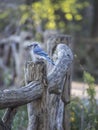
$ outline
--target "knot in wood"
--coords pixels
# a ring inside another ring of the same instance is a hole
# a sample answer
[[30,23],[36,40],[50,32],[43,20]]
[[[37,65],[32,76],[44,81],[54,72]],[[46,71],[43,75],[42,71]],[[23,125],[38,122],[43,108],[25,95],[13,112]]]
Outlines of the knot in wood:
[[62,43],[58,45],[56,51],[57,49],[58,57],[58,58],[62,57],[62,54],[65,59],[66,57],[66,60],[72,60],[73,62],[73,55],[71,49],[66,45]]

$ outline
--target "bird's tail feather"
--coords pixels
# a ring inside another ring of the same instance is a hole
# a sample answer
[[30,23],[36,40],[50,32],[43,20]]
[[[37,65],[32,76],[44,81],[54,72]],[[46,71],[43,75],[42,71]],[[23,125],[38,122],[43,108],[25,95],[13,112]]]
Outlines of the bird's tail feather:
[[55,65],[55,64],[51,58],[47,56],[46,58],[47,60],[48,61],[54,65]]

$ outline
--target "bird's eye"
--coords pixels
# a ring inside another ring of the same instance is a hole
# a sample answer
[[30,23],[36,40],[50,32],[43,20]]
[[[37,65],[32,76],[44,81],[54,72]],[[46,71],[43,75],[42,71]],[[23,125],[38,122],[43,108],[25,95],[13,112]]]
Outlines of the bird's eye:
[[34,47],[38,46],[36,45],[38,44],[34,44]]

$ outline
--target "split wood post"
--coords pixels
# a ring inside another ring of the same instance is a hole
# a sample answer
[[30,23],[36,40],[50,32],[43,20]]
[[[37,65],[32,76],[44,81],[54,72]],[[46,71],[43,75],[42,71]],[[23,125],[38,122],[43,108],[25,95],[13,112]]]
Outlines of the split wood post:
[[47,81],[46,66],[44,62],[42,61],[39,62],[35,63],[32,62],[27,64],[26,68],[25,69],[25,78],[26,84],[32,81],[36,81],[40,82],[41,85],[43,89],[43,93],[41,97],[38,99],[32,102],[27,105],[28,111],[28,120],[29,118],[28,128],[26,129],[31,130],[48,130],[47,128],[48,126],[47,122],[48,123],[47,119],[48,121],[47,105]]
[[[54,130],[54,126],[55,126],[55,130],[57,129],[70,130],[70,113],[68,107],[68,105],[70,101],[70,97],[71,81],[71,66],[70,66],[66,74],[64,79],[62,79],[62,81],[59,87],[61,89],[61,93],[57,95],[54,95],[54,91],[53,93],[50,97],[51,101],[50,99],[50,107],[52,107],[50,116],[52,120],[51,122],[52,126],[51,124],[51,130]],[[57,46],[57,45],[61,43],[64,44],[68,45],[71,49],[72,45],[72,37],[68,35],[52,35],[47,41],[47,51],[50,56],[53,57],[54,52],[55,54],[55,49]],[[52,66],[48,65],[48,71],[49,73],[52,68]],[[53,106],[52,104],[54,101],[55,105]],[[55,113],[54,116],[52,113]],[[52,123],[53,122],[55,123]]]

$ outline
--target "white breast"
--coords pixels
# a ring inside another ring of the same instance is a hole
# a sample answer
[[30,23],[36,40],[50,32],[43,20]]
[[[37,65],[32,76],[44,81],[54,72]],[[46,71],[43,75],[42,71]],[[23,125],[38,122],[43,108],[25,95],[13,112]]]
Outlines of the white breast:
[[30,55],[32,59],[33,62],[36,62],[36,57],[33,51],[34,50],[30,50]]

